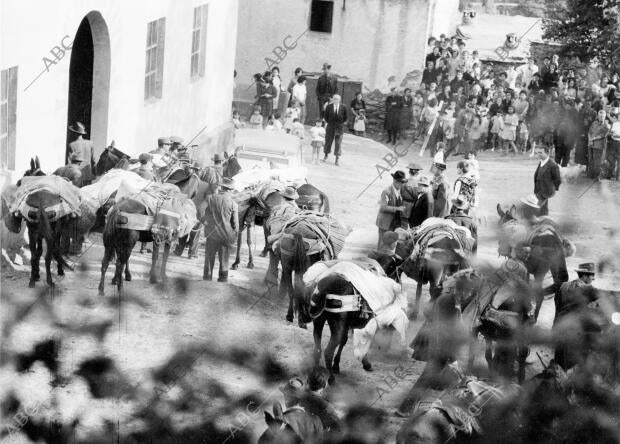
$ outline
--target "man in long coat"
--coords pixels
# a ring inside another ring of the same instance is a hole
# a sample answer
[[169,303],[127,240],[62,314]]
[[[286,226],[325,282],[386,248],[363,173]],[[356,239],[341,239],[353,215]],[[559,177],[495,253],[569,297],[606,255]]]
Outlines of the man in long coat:
[[205,203],[206,209],[202,221],[205,226],[206,247],[205,248],[205,261],[203,275],[203,280],[212,280],[216,253],[219,257],[219,273],[218,282],[227,282],[229,265],[230,248],[234,243],[236,239],[239,225],[238,218],[238,204],[232,199],[231,190],[235,188],[233,179],[224,178],[220,184],[220,191],[215,194],[207,196]]
[[69,126],[69,130],[77,135],[76,139],[69,144],[69,156],[76,154],[82,159],[80,166],[82,173],[82,185],[87,185],[91,183],[94,178],[94,174],[96,162],[94,156],[94,144],[89,140],[82,137],[87,133],[84,125],[80,122],[76,122],[75,125]]
[[435,161],[431,170],[434,174],[432,181],[433,213],[433,217],[443,218],[450,214],[450,186],[445,179],[444,174],[446,167],[446,163]]
[[388,135],[388,139],[387,143],[391,143],[396,144],[398,139],[401,125],[401,112],[403,108],[403,98],[396,92],[396,88],[392,86],[390,95],[386,97],[385,107],[386,106],[385,128]]
[[327,63],[323,63],[323,74],[318,79],[316,87],[316,92],[319,108],[319,113],[321,118],[324,118],[325,108],[326,105],[337,91],[337,78],[331,74],[331,65]]

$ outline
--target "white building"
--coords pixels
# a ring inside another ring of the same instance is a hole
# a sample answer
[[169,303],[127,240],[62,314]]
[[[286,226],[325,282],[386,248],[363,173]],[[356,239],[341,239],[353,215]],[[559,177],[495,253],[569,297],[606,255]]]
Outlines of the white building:
[[288,82],[295,68],[300,66],[307,72],[320,71],[323,62],[330,62],[335,73],[363,82],[365,89],[383,89],[393,75],[399,82],[410,71],[423,69],[428,37],[432,35],[453,34],[461,19],[456,0],[240,0],[236,63],[238,73],[235,99],[241,101],[253,99],[255,91],[251,86],[253,73],[263,73],[274,62],[280,68],[283,81]]
[[135,155],[155,148],[159,136],[178,135],[188,141],[206,125],[207,129],[193,142],[200,145],[195,155],[204,162],[217,150],[224,150],[230,142],[232,133],[230,113],[232,100],[235,49],[237,32],[238,0],[66,0],[25,2],[21,0],[1,0],[0,5],[0,53],[1,87],[0,166],[4,182],[17,180],[27,168],[31,157],[38,155],[44,171],[49,173],[65,163],[68,125],[81,120],[86,126],[89,136],[99,153],[114,139],[117,147],[128,154]]

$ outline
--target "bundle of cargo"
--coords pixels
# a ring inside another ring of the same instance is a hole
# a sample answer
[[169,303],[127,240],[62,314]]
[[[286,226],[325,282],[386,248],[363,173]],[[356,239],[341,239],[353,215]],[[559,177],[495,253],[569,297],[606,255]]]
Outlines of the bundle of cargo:
[[[268,244],[273,244],[276,249],[278,243],[281,250],[287,251],[287,247],[295,234],[301,235],[307,245],[306,254],[310,255],[318,253],[322,253],[326,258],[335,259],[344,247],[345,240],[350,232],[339,221],[329,214],[320,214],[309,211],[301,211],[287,221],[279,231],[273,231],[268,238]],[[278,230],[278,227],[272,223],[271,230]]]
[[122,181],[117,192],[115,200],[119,202],[124,199],[135,201],[143,206],[146,214],[139,214],[120,211],[116,220],[117,228],[130,229],[141,231],[149,230],[156,236],[157,240],[169,242],[177,238],[189,234],[198,221],[196,217],[197,211],[194,203],[173,184],[162,184],[151,182],[141,189],[139,183],[132,181]]
[[17,213],[30,222],[36,222],[36,216],[38,209],[33,207],[28,204],[28,198],[35,193],[42,192],[48,193],[56,197],[55,204],[45,209],[49,216],[50,223],[65,216],[72,215],[75,217],[81,216],[81,209],[82,201],[79,189],[62,177],[54,176],[31,176],[22,178],[20,185],[17,189],[15,195],[15,200],[12,202],[10,210],[13,214]]

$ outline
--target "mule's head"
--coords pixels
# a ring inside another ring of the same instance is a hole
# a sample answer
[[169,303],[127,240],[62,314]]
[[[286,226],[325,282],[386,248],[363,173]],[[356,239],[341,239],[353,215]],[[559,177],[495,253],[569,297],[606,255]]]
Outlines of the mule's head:
[[504,225],[510,221],[515,221],[517,218],[517,210],[514,204],[506,211],[503,210],[500,203],[498,203],[496,208],[500,218],[498,224],[500,227]]
[[34,157],[36,158],[31,158],[30,161],[30,168],[24,172],[24,177],[31,176],[45,176],[46,174],[41,170],[40,163],[38,156]]
[[259,444],[295,444],[304,442],[301,438],[286,421],[281,405],[277,401],[273,407],[273,412],[265,411],[265,421],[268,427],[268,428],[261,436],[258,441]]

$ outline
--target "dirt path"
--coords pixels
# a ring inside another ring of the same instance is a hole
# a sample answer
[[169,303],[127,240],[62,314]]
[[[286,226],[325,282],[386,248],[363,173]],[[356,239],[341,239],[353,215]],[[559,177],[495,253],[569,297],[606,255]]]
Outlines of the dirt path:
[[[177,347],[194,341],[215,340],[224,348],[229,344],[242,344],[275,352],[289,370],[301,372],[309,362],[312,348],[312,330],[302,330],[284,320],[287,301],[279,300],[276,293],[266,293],[262,281],[267,265],[267,260],[258,256],[263,246],[262,229],[254,230],[255,269],[232,271],[229,284],[200,281],[204,258],[202,250],[197,259],[171,257],[169,276],[189,278],[187,292],[176,290],[164,291],[148,283],[149,255],[140,255],[135,249],[131,261],[133,281],[126,284],[126,291],[151,302],[147,309],[126,305],[111,334],[107,336],[102,347],[91,341],[65,343],[63,347],[63,372],[72,372],[81,359],[103,351],[120,362],[121,367],[138,381],[145,370],[163,363]],[[389,149],[372,141],[346,135],[343,146],[342,166],[337,167],[332,164],[308,165],[310,182],[329,194],[333,214],[353,229],[341,258],[365,256],[376,243],[375,219],[380,191],[390,183],[391,177],[386,173],[358,197],[359,193],[377,176],[377,165],[387,166],[383,159]],[[421,371],[424,363],[410,360],[399,347],[397,338],[382,333],[369,353],[375,370],[367,374],[353,357],[351,345],[345,347],[341,365],[343,382],[334,388],[334,397],[353,398],[392,412]],[[613,254],[612,221],[617,225],[618,185],[612,183],[606,191],[598,184],[577,200],[589,183],[581,179],[576,183],[563,185],[558,196],[551,201],[551,215],[569,224],[574,230],[569,235],[577,244],[577,255],[568,260],[572,278],[575,264]],[[494,229],[497,219],[495,204],[513,202],[532,191],[536,162],[524,156],[504,157],[483,154],[480,159],[482,196],[479,256],[490,261],[497,261]],[[59,296],[54,301],[62,310],[71,305],[69,301],[86,298],[96,299],[100,262],[103,252],[100,236],[92,236],[90,249],[79,259],[79,269],[58,283]],[[237,369],[204,363],[198,369],[213,377],[221,378],[233,393],[256,387],[258,383]],[[26,298],[34,296],[36,290],[27,289],[27,275],[3,268],[2,295]],[[26,332],[40,330],[39,319],[34,316],[8,340],[17,347],[25,346],[33,340]],[[398,167],[404,170],[408,161],[415,160],[428,167],[431,158],[418,156],[416,145],[400,160]],[[107,309],[100,304],[77,314],[68,309],[64,314],[68,319],[81,316],[104,316]],[[546,302],[541,315],[540,324],[549,327],[553,314],[552,302]],[[255,415],[246,426],[259,434],[265,427],[261,415]],[[450,159],[447,172],[451,183],[455,177],[455,159]],[[603,275],[598,285],[610,287],[619,285]],[[412,338],[421,324],[420,320],[411,324],[407,335]],[[114,271],[111,265],[107,280],[107,295],[114,295],[114,289],[108,284]],[[395,434],[401,421],[391,416],[391,432]],[[404,284],[412,295],[414,282],[407,280]],[[247,248],[244,244],[242,266],[247,262]],[[400,377],[402,367],[407,369],[406,376]]]

